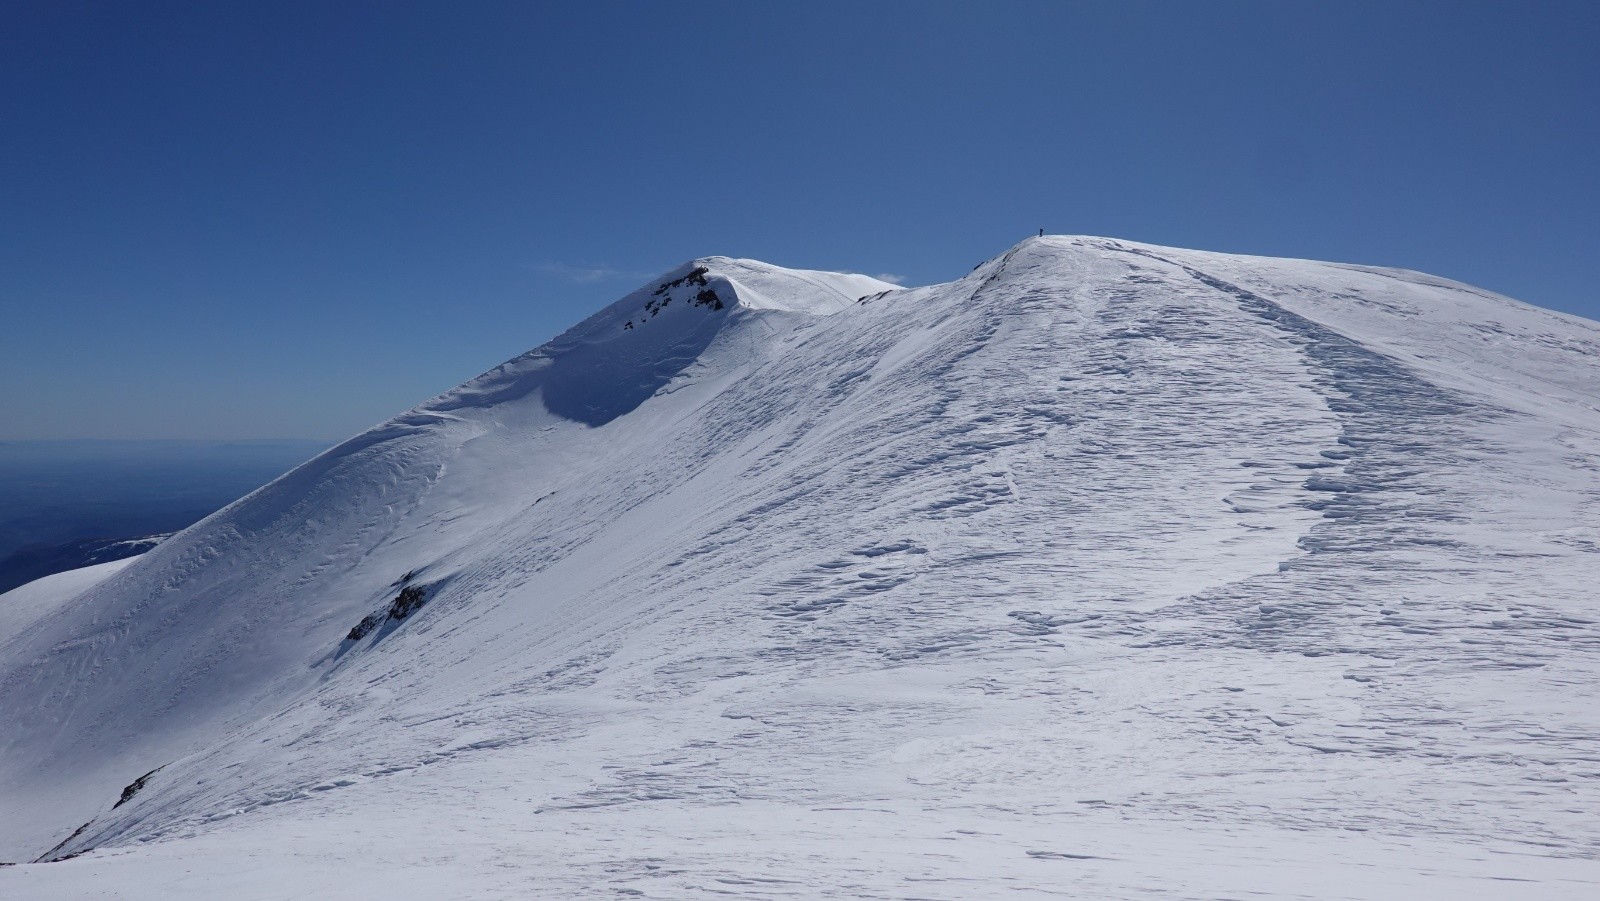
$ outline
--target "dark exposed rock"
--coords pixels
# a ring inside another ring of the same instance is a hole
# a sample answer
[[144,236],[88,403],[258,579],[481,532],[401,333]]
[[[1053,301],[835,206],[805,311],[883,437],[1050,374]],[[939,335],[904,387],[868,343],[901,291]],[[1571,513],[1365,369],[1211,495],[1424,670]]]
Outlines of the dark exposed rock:
[[387,617],[387,611],[377,611],[366,616],[347,633],[346,640],[357,641],[369,634]]
[[[707,267],[701,266],[695,268],[682,277],[662,283],[651,293],[655,296],[645,302],[644,309],[649,317],[642,318],[641,322],[658,315],[672,302],[674,289],[689,286],[701,288],[687,300],[692,305],[717,310],[725,309],[725,302],[714,288],[709,287],[708,275],[709,271]],[[634,328],[634,322],[630,319],[621,327],[626,330]]]
[[[47,863],[68,860],[79,856],[93,848],[86,848],[63,854],[58,853],[85,832],[93,824],[94,820],[90,820],[79,827],[70,835],[34,861],[34,863]],[[163,769],[164,765],[152,770],[139,777],[123,789],[118,801],[114,804],[112,809],[116,809],[126,803],[142,789],[153,775]],[[0,863],[0,867],[13,864]]]
[[395,620],[402,620],[421,607],[426,599],[427,591],[425,586],[408,586],[400,592],[391,604],[388,610],[388,617]]
[[665,295],[672,289],[689,284],[704,288],[708,283],[706,277],[709,271],[707,267],[699,266],[683,277],[663,283],[653,293],[657,296]]
[[56,853],[83,834],[92,824],[92,819],[76,829],[72,834],[35,860],[34,863],[46,863],[67,860],[79,856],[84,851],[76,851],[60,855]]
[[[387,620],[403,620],[420,608],[426,601],[430,586],[418,585],[406,585],[387,607],[369,614],[347,633],[346,640],[357,641],[370,634]],[[414,572],[409,572],[397,584],[404,584],[414,577]]]
[[141,776],[124,788],[118,801],[113,805],[113,809],[121,806],[135,796],[145,785],[148,779],[163,768],[158,767]]

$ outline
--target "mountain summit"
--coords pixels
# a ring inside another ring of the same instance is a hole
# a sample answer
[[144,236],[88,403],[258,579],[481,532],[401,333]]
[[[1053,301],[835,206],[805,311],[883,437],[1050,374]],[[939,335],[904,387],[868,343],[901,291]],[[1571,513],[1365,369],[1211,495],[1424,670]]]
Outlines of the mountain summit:
[[0,869],[0,896],[197,897],[380,893],[402,897],[995,896],[1276,893],[1361,898],[1484,894],[1500,879],[1534,880],[1547,898],[1600,890],[1600,599],[1600,326],[1417,272],[1187,251],[1095,237],[1030,238],[950,284],[905,289],[869,278],[709,256],[677,267],[548,343],[323,454],[130,562],[0,596],[0,861],[71,861]]

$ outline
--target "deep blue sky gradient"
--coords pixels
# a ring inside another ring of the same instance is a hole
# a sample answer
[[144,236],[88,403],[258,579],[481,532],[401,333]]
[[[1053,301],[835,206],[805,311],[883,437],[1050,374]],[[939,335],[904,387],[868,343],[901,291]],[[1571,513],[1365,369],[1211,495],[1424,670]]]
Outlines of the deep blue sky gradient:
[[657,272],[696,255],[729,254],[796,266],[897,274],[913,284],[952,279],[1040,227],[1198,248],[1404,266],[1463,280],[1546,306],[1600,318],[1593,269],[1600,243],[1600,3],[1349,2],[673,3],[40,3],[0,6],[0,438],[341,438],[549,338]]

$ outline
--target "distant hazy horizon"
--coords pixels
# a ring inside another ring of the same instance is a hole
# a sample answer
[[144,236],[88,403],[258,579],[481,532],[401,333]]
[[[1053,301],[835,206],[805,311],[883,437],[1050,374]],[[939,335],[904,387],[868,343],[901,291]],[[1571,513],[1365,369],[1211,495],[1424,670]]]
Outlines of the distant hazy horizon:
[[334,442],[285,439],[227,441],[86,439],[78,440],[0,441],[0,591],[40,576],[82,564],[72,556],[74,546],[91,539],[130,539],[184,528],[320,452]]

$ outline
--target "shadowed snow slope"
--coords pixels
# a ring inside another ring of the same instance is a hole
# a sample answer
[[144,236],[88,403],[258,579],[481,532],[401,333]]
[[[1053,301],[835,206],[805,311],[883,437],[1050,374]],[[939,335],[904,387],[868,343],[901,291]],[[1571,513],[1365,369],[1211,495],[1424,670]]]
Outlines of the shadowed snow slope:
[[668,273],[556,339],[317,458],[108,575],[0,595],[0,861],[66,860],[0,869],[0,896],[450,897],[773,896],[918,897],[1220,895],[1411,898],[1495,894],[1512,878],[1521,897],[1592,897],[1600,885],[1600,464],[1600,326],[1418,273],[1185,251],[1096,238],[1033,238],[950,284],[905,290],[867,278],[708,257]]

